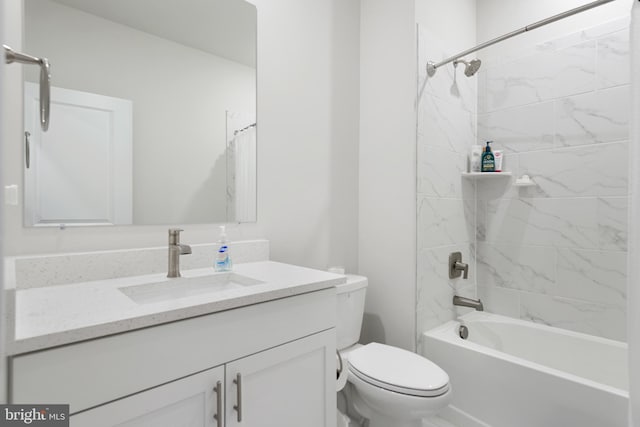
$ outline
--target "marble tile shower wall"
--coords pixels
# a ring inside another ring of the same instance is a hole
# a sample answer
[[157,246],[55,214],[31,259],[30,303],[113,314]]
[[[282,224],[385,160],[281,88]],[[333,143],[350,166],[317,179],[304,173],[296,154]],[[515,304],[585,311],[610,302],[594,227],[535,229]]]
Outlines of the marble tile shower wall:
[[495,140],[495,148],[505,151],[505,168],[516,175],[529,174],[538,186],[519,190],[502,183],[483,183],[477,187],[477,275],[478,293],[489,311],[618,340],[625,340],[626,269],[628,188],[629,56],[628,21],[620,20],[534,47],[524,56],[487,65],[479,76],[478,141]]
[[[456,317],[458,308],[453,308],[452,301],[454,293],[475,298],[475,187],[473,182],[462,182],[461,175],[467,168],[467,154],[471,145],[476,139],[476,111],[477,97],[476,80],[465,77],[461,66],[454,77],[453,65],[443,66],[432,78],[426,75],[426,60],[439,60],[451,54],[451,50],[442,45],[442,41],[430,36],[427,31],[418,27],[418,40],[417,157],[417,284],[416,330],[418,334]],[[470,276],[468,280],[448,278],[448,254],[455,251],[463,252],[463,261],[470,264]]]

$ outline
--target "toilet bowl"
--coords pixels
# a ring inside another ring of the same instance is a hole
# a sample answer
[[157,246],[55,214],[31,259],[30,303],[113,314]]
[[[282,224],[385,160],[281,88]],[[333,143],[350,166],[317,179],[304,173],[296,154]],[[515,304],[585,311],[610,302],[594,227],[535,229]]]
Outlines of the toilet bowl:
[[422,426],[422,420],[435,415],[451,401],[451,393],[448,376],[444,371],[432,362],[412,352],[389,346],[376,343],[371,343],[354,351],[349,355],[348,364],[349,373],[348,381],[353,387],[353,403],[357,412],[370,420],[370,427],[387,426],[401,427]]
[[434,363],[418,354],[384,344],[372,343],[363,346],[358,344],[364,308],[367,279],[361,276],[348,275],[346,284],[337,286],[338,309],[337,330],[337,345],[347,377],[345,392],[353,410],[359,415],[369,420],[369,427],[417,427],[423,425],[423,420],[435,415],[451,401],[451,391],[448,375]]

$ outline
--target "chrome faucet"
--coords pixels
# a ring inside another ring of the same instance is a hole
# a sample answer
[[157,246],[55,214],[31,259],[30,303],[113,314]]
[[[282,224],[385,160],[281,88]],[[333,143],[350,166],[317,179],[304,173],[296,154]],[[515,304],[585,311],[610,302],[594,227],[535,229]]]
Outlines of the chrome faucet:
[[453,300],[453,306],[460,306],[473,308],[478,311],[484,311],[483,302],[479,299],[477,300],[460,296],[454,295]]
[[180,255],[188,254],[192,253],[190,245],[180,244],[180,233],[183,229],[169,229],[168,246],[168,272],[167,277],[172,278],[181,277],[180,270]]

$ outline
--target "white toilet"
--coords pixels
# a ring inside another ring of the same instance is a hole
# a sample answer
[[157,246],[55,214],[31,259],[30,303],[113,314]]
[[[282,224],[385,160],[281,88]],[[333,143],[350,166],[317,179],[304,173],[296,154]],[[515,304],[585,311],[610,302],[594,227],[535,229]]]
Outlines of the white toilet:
[[[370,420],[369,427],[423,427],[423,420],[435,415],[448,404],[451,398],[451,390],[447,373],[429,360],[415,353],[391,346],[375,343],[364,345],[357,344],[360,335],[367,284],[367,278],[348,274],[346,284],[337,286],[337,345],[348,385],[345,391],[353,408],[360,415]],[[339,380],[339,389],[343,387]]]

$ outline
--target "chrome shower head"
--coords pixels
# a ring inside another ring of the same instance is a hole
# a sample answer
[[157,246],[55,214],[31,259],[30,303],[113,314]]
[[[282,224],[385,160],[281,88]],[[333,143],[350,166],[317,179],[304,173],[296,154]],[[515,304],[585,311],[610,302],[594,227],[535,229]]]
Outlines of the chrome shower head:
[[457,68],[458,63],[463,63],[465,66],[465,70],[464,72],[467,77],[470,77],[477,73],[481,65],[481,60],[477,59],[474,59],[468,62],[463,59],[458,59],[453,62],[455,68],[456,66]]

